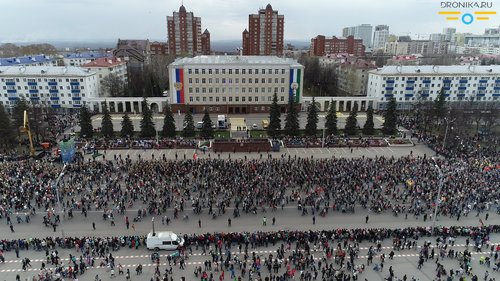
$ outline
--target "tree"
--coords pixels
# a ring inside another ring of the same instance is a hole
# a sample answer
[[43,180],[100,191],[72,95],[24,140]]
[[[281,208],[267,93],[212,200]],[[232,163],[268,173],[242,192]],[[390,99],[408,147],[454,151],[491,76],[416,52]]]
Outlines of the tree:
[[175,122],[171,108],[169,104],[167,103],[165,107],[164,121],[162,133],[162,136],[166,138],[175,138],[176,136],[176,129]]
[[103,108],[103,112],[102,110],[103,116],[101,122],[101,131],[104,137],[108,138],[112,138],[114,135],[113,125],[111,116],[109,111],[107,107],[107,103],[105,101]]
[[330,103],[329,111],[328,111],[325,122],[325,128],[327,135],[333,135],[337,134],[338,129],[337,128],[337,123],[336,108],[336,104],[337,103],[332,100]]
[[113,73],[109,74],[109,75],[102,79],[101,84],[101,88],[104,94],[105,92],[106,96],[109,96],[114,97],[123,96],[124,94],[125,86],[123,80],[117,75]]
[[209,115],[208,110],[205,109],[204,115],[202,121],[203,122],[202,127],[201,136],[206,139],[212,139],[214,134],[212,126],[213,124]]
[[84,138],[92,138],[93,136],[93,128],[92,124],[91,115],[87,107],[83,106],[80,110],[79,123],[80,121],[80,136]]
[[396,133],[397,129],[397,114],[396,110],[397,106],[395,98],[393,98],[389,101],[387,109],[384,114],[384,121],[382,129],[382,132],[387,135],[392,135]]
[[372,106],[369,106],[367,110],[367,114],[366,121],[363,128],[363,134],[366,135],[373,135],[374,133],[374,127],[373,114],[373,110]]
[[446,99],[445,92],[444,88],[442,88],[439,93],[435,101],[434,102],[434,114],[433,114],[436,119],[439,120],[445,117],[446,117],[447,112],[446,111]]
[[295,106],[294,99],[290,98],[288,106],[288,111],[285,120],[285,125],[284,129],[287,136],[298,136],[300,132],[299,131],[299,125],[298,114],[297,110]]
[[308,107],[307,123],[305,129],[305,134],[308,136],[316,136],[317,127],[318,119],[318,112],[314,97],[313,96],[312,102]]
[[348,117],[346,120],[346,124],[344,129],[344,133],[348,135],[356,135],[357,133],[357,105],[355,102]]
[[134,126],[128,114],[126,112],[125,114],[122,118],[121,127],[121,136],[124,138],[132,137],[134,134]]
[[184,119],[184,127],[182,133],[183,137],[194,137],[195,135],[195,128],[192,114],[188,104],[186,111],[186,113]]
[[140,131],[140,136],[143,138],[152,138],[156,136],[156,132],[155,125],[153,119],[152,112],[147,103],[147,100],[144,98],[141,104],[142,106],[142,119],[140,123],[141,133]]
[[281,117],[280,107],[278,103],[277,93],[275,92],[273,96],[272,104],[270,108],[270,112],[269,123],[267,131],[269,136],[273,138],[275,138],[280,134],[281,126],[281,121],[280,117]]
[[0,146],[4,149],[8,149],[14,147],[14,146],[16,142],[16,131],[12,126],[11,121],[3,105],[1,103],[0,106],[0,136],[2,136],[0,139]]

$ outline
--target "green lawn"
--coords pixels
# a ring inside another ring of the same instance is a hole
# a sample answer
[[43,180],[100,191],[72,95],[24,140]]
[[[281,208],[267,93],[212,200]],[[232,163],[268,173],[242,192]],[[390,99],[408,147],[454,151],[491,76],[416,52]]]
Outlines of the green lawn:
[[268,137],[267,132],[266,130],[251,130],[250,132],[251,138],[266,138]]

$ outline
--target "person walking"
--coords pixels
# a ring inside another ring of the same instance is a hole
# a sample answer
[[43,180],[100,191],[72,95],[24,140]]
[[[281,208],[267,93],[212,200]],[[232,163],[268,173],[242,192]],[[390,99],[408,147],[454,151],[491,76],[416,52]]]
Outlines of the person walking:
[[92,222],[92,226],[94,231],[96,230],[95,222]]
[[315,224],[316,220],[316,218],[314,214],[312,220],[313,220],[313,224]]
[[265,215],[263,218],[263,226],[266,226],[267,222],[267,219]]
[[365,223],[367,224],[369,220],[369,215],[367,215],[365,219]]
[[199,219],[198,222],[199,228],[201,228],[201,219]]

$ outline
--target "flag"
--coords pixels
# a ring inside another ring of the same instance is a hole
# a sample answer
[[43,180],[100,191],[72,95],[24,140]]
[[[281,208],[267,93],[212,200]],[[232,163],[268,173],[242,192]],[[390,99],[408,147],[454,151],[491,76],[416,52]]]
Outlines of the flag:
[[196,151],[193,155],[193,160],[197,160],[197,154]]

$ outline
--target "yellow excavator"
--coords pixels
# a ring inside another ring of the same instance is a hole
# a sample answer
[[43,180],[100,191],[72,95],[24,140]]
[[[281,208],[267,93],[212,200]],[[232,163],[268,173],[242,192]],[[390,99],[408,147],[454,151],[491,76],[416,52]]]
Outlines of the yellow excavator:
[[28,113],[25,109],[24,113],[24,117],[23,126],[19,129],[21,133],[27,133],[29,141],[30,147],[30,153],[31,157],[34,157],[35,155],[35,150],[33,145],[33,141],[31,131],[29,125]]

